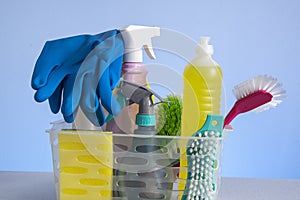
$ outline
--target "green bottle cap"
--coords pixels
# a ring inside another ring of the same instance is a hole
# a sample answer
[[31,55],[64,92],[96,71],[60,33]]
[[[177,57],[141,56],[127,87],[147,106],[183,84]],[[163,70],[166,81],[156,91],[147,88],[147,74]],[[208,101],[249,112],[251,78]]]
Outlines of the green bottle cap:
[[136,125],[141,126],[156,126],[156,117],[155,115],[143,114],[137,114],[136,117]]

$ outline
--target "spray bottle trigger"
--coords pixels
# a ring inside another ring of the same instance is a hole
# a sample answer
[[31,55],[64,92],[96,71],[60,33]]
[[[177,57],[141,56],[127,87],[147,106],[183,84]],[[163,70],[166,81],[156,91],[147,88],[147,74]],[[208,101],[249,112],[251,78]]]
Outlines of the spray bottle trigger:
[[145,51],[149,57],[149,58],[154,59],[156,59],[156,57],[154,53],[153,49],[151,45],[151,40],[148,44],[144,45],[143,46],[143,47]]

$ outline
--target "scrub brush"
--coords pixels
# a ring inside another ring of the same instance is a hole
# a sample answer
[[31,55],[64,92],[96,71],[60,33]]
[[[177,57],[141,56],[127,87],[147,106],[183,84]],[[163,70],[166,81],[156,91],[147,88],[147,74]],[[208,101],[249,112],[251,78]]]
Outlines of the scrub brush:
[[216,174],[218,167],[218,157],[220,149],[220,140],[222,136],[223,116],[218,115],[208,114],[205,122],[201,129],[192,136],[198,138],[189,140],[186,151],[188,158],[188,175],[186,180],[186,184],[182,200],[212,200],[216,199],[217,193],[217,178]]
[[[181,134],[181,126],[182,104],[182,97],[178,95],[169,95],[164,99],[166,103],[159,104],[157,110],[157,118],[158,118],[156,130],[158,131],[158,135],[167,136],[180,136]],[[177,159],[172,162],[170,166],[175,167],[173,168],[174,172],[174,177],[176,177],[178,172],[179,163],[180,163],[179,159]],[[166,146],[173,140],[171,139],[165,138],[165,139],[160,140],[160,145],[162,146]]]
[[158,117],[157,127],[158,135],[179,136],[181,133],[181,125],[182,105],[182,100],[181,96],[177,95],[169,95],[164,99],[166,103],[159,104],[158,107],[157,113]]
[[270,76],[264,75],[260,75],[244,82],[234,87],[233,92],[237,100],[233,107],[227,115],[224,122],[224,127],[230,124],[231,121],[239,114],[254,110],[258,112],[263,111],[276,106],[281,102],[280,98],[283,98],[286,92],[282,87],[282,84],[278,83],[276,79]]

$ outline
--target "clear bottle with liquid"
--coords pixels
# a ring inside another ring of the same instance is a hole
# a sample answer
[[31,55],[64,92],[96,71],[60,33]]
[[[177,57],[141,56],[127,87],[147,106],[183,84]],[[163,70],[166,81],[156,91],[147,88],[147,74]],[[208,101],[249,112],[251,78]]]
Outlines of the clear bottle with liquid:
[[[205,122],[208,114],[220,114],[222,82],[222,71],[219,65],[212,58],[213,50],[213,46],[208,44],[210,37],[200,37],[200,44],[196,48],[196,57],[185,67],[183,75],[184,82],[183,93],[183,102],[182,119],[181,136],[191,136],[199,130],[201,129]],[[185,190],[185,181],[187,178],[187,171],[179,171],[179,178],[178,190]],[[180,166],[188,166],[187,159],[184,148],[180,150],[184,153],[180,157]]]
[[205,121],[208,114],[220,114],[221,101],[222,81],[222,71],[220,67],[217,62],[213,60],[212,56],[213,52],[213,46],[208,44],[210,37],[200,37],[200,44],[196,48],[196,56],[186,67],[183,74],[184,79],[183,100],[182,127],[182,136],[191,136],[202,127]]

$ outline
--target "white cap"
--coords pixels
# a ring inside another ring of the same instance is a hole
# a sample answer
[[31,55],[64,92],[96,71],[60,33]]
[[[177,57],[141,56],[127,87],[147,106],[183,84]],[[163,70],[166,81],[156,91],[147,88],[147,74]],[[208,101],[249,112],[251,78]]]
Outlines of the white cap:
[[201,44],[197,45],[196,50],[197,54],[198,54],[202,55],[200,54],[212,55],[214,50],[213,49],[213,45],[209,45],[208,42],[209,44],[210,37],[200,37],[200,43]]
[[123,39],[125,48],[124,57],[124,62],[141,62],[143,61],[143,57],[142,48],[144,48],[147,54],[151,59],[155,59],[155,55],[152,48],[152,37],[159,36],[160,36],[160,28],[158,27],[152,27],[142,26],[130,25],[128,26],[120,29]]

